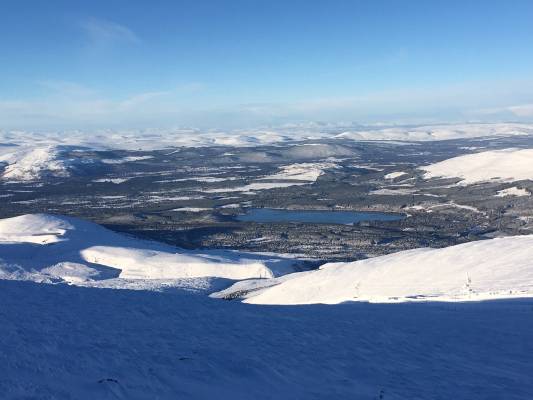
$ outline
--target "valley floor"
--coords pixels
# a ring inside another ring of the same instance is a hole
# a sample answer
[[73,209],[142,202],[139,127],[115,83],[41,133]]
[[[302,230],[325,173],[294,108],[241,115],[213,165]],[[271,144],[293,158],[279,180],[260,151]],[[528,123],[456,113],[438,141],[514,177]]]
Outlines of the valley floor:
[[3,399],[357,399],[533,399],[533,300],[526,299],[469,303],[416,303],[388,304],[349,303],[336,305],[276,306],[259,306],[207,298],[204,293],[194,294],[177,290],[160,292],[100,289],[0,280],[0,392]]

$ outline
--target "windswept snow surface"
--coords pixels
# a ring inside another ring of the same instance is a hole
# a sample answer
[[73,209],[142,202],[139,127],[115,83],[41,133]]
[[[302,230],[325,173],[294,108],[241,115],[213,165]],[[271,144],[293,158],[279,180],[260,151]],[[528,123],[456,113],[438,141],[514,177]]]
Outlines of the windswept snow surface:
[[533,149],[503,149],[505,150],[489,151],[483,152],[456,157],[420,168],[425,171],[425,179],[441,177],[450,178],[461,178],[460,184],[465,185],[488,181],[506,181],[533,180]]
[[528,400],[533,393],[531,374],[533,363],[533,324],[531,300],[474,303],[388,304],[355,303],[332,306],[319,305],[268,307],[216,300],[179,291],[158,292],[100,289],[0,280],[0,398],[7,400],[25,399],[108,400],[180,399],[197,400],[228,399],[236,400],[299,399],[320,400],[485,399]]
[[226,251],[211,251],[197,252],[182,250],[158,243],[136,239],[117,234],[95,224],[74,218],[41,214],[34,214],[0,220],[0,278],[44,281],[62,279],[68,282],[87,280],[102,280],[115,278],[148,280],[153,279],[177,279],[211,277],[232,279],[267,278],[292,271],[295,260],[278,257]]
[[[258,288],[252,280],[249,284],[251,291],[247,294],[245,302],[256,304],[306,304],[321,303],[334,304],[349,301],[389,302],[410,301],[459,301],[522,297],[533,297],[533,235],[492,239],[467,243],[440,249],[421,248],[349,263],[332,263],[323,265],[319,270],[297,273],[274,279],[260,282],[260,286],[270,286],[265,289]],[[246,282],[240,282],[233,288],[243,293],[247,292]],[[223,292],[226,296],[232,292],[232,287]]]
[[[533,392],[532,298],[478,302],[377,304],[358,302],[334,305],[266,306],[207,298],[205,291],[214,289],[207,277],[161,284],[160,277],[223,275],[241,279],[275,275],[275,267],[287,273],[287,261],[276,256],[214,251],[199,253],[180,251],[169,246],[130,238],[78,219],[38,214],[0,220],[0,341],[0,397],[7,400],[26,399],[118,400],[171,399],[211,400],[324,399],[498,399],[515,400],[530,399]],[[483,241],[436,250],[420,249],[353,263],[329,264],[316,271],[291,274],[269,279],[242,280],[224,293],[229,297],[248,293],[248,303],[280,304],[335,303],[358,299],[371,301],[488,299],[533,295],[532,235]],[[143,290],[114,290],[105,288],[124,287]],[[70,283],[52,285],[23,281]],[[127,281],[129,286],[118,284],[117,280]]]

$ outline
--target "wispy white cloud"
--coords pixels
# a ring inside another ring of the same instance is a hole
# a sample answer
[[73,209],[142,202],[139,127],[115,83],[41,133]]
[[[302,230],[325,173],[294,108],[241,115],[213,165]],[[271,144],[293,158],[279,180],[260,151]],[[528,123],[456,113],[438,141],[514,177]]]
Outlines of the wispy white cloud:
[[[25,127],[65,127],[82,128],[86,126],[112,126],[118,123],[134,126],[141,120],[145,124],[152,121],[155,126],[163,118],[176,114],[176,100],[179,96],[183,97],[184,92],[174,88],[164,91],[149,91],[136,93],[120,98],[111,98],[96,90],[74,82],[54,80],[36,82],[42,92],[40,96],[25,100],[0,98],[0,128]],[[196,90],[197,84],[193,83],[189,89]]]
[[59,80],[46,80],[37,82],[39,86],[47,91],[58,95],[71,97],[75,97],[90,96],[96,94],[95,90],[84,85],[74,82]]
[[104,45],[122,42],[123,43],[131,43],[133,44],[140,43],[140,39],[130,28],[118,23],[106,20],[94,18],[90,18],[81,22],[81,27],[87,35],[92,44],[99,45]]
[[524,118],[533,117],[533,104],[528,103],[528,104],[513,105],[479,109],[471,110],[467,113],[471,114],[485,116],[494,116],[498,115],[503,116],[512,116]]
[[185,83],[177,85],[175,89],[178,93],[197,93],[203,91],[207,88],[206,84],[202,82],[188,82],[190,83]]
[[136,94],[118,103],[118,108],[122,110],[126,110],[133,109],[140,105],[148,103],[153,100],[159,98],[169,95],[172,92],[166,91],[158,91],[156,92],[148,92]]
[[38,83],[43,93],[32,99],[0,98],[0,128],[32,126],[66,126],[83,129],[88,126],[156,126],[187,125],[226,128],[274,125],[297,121],[358,121],[362,123],[381,121],[401,123],[420,123],[454,121],[533,121],[533,103],[528,88],[533,88],[533,84],[519,83],[523,93],[518,96],[517,82],[499,87],[468,84],[420,89],[409,89],[374,92],[352,96],[320,97],[288,102],[251,102],[239,104],[228,100],[233,96],[212,95],[213,90],[205,91],[205,85],[199,82],[184,83],[172,85],[167,89],[142,91],[118,98],[74,82],[49,80]]
[[520,117],[533,117],[533,104],[525,104],[523,105],[512,106],[508,108],[512,113]]

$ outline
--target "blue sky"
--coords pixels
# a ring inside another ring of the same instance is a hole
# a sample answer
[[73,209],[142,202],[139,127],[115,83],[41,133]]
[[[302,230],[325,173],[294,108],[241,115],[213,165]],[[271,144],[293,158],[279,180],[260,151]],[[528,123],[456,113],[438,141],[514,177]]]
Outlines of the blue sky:
[[185,126],[224,128],[240,128],[315,120],[400,123],[478,120],[533,120],[533,1],[418,1],[414,0],[322,1],[263,1],[201,0],[179,1],[57,1],[3,0],[0,4],[0,128],[44,129],[124,127],[131,128]]

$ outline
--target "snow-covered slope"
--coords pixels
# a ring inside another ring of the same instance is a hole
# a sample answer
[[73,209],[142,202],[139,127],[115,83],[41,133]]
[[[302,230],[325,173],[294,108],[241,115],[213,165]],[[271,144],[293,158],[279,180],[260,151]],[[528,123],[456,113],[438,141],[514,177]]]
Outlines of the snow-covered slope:
[[366,129],[350,130],[337,135],[336,138],[355,140],[377,140],[420,141],[435,141],[497,136],[510,136],[529,135],[533,134],[533,126],[526,124],[507,123],[477,124],[474,123],[470,124],[457,124],[437,125],[406,127],[395,127],[379,129]]
[[387,179],[394,180],[400,177],[407,175],[407,173],[402,171],[394,171],[396,172],[392,172],[385,175],[384,178]]
[[64,218],[41,214],[35,215],[25,215],[17,217],[4,219],[0,220],[0,244],[34,243],[39,244],[55,243],[59,241],[64,240],[63,236],[70,230],[76,229],[70,222],[68,218]]
[[58,149],[54,146],[34,147],[28,146],[21,148],[3,148],[0,154],[0,166],[5,164],[5,169],[0,175],[4,180],[12,180],[27,181],[39,179],[46,175],[62,177],[69,175],[69,169],[68,160],[60,158]]
[[357,154],[353,150],[343,146],[331,144],[310,143],[308,144],[297,145],[281,150],[280,155],[287,160],[300,160],[323,159],[330,157],[351,157]]
[[34,214],[0,220],[0,278],[9,279],[24,279],[40,281],[55,280],[63,280],[68,282],[90,280],[103,280],[118,277],[128,279],[176,279],[206,277],[215,277],[233,279],[266,278],[292,271],[293,260],[251,254],[226,251],[216,251],[194,252],[177,249],[163,244],[136,239],[117,234],[95,224],[74,218],[41,214]]
[[245,302],[259,304],[285,304],[338,303],[349,301],[391,302],[400,301],[459,301],[533,296],[533,235],[501,238],[467,243],[440,249],[425,248],[400,252],[385,256],[348,263],[333,263],[322,266],[319,270],[292,274],[272,280],[241,282],[220,294],[227,296],[233,292],[250,290]]
[[281,171],[275,174],[267,176],[260,179],[277,180],[291,180],[311,182],[315,182],[319,176],[323,175],[325,170],[330,169],[337,168],[337,164],[330,162],[324,162],[320,163],[298,163],[280,167]]
[[142,291],[95,289],[62,285],[50,285],[0,280],[0,398],[7,400],[26,399],[45,400],[178,400],[295,400],[406,400],[489,399],[530,400],[533,387],[530,370],[533,363],[533,324],[531,300],[471,303],[437,304],[376,304],[360,303],[332,306],[267,307],[216,300],[173,290],[165,293]]
[[495,197],[508,197],[506,196],[518,197],[531,196],[531,193],[527,190],[523,188],[519,188],[515,186],[498,191]]
[[480,182],[493,180],[500,181],[510,181],[529,180],[533,179],[533,149],[504,149],[506,150],[489,151],[465,155],[445,160],[437,163],[422,167],[420,168],[425,171],[425,178],[431,178],[444,177],[451,178],[456,177],[462,179],[460,184],[466,185]]

